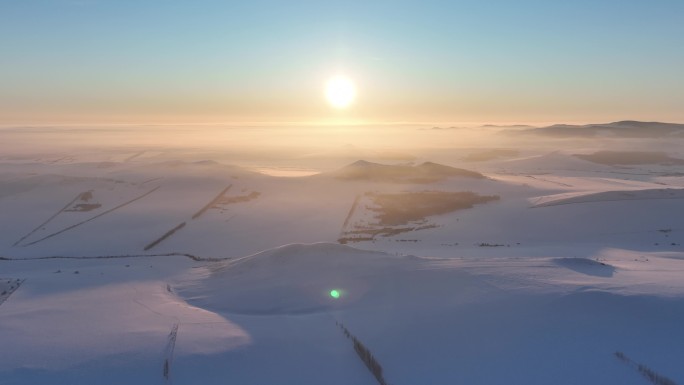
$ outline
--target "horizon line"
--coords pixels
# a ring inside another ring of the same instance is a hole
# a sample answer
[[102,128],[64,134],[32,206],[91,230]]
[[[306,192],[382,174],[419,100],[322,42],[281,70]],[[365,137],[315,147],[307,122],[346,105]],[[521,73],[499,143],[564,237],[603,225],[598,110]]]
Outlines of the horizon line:
[[473,128],[490,126],[509,127],[521,126],[542,127],[553,125],[571,125],[608,124],[628,121],[649,123],[684,124],[684,122],[670,122],[649,120],[622,119],[599,123],[587,120],[566,122],[551,121],[502,121],[487,122],[481,121],[391,121],[384,122],[372,121],[233,121],[189,122],[176,123],[168,122],[89,122],[21,123],[0,123],[0,129],[15,128],[80,127],[91,127],[95,128],[106,127],[178,127],[195,126],[262,127],[287,126],[303,126],[307,127],[326,126],[348,127],[363,126],[429,126],[438,127],[442,126],[451,127]]

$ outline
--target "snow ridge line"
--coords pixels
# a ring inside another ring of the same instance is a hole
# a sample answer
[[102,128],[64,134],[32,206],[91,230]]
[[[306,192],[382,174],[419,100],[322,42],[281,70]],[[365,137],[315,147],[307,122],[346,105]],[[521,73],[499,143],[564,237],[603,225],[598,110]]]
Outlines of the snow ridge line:
[[81,259],[85,260],[90,259],[113,259],[136,258],[164,257],[167,256],[180,256],[188,258],[195,261],[216,262],[231,259],[226,257],[222,258],[202,257],[187,253],[166,253],[162,254],[140,254],[118,255],[85,256],[48,256],[24,258],[0,257],[0,260],[7,261],[26,261],[37,260],[60,259]]

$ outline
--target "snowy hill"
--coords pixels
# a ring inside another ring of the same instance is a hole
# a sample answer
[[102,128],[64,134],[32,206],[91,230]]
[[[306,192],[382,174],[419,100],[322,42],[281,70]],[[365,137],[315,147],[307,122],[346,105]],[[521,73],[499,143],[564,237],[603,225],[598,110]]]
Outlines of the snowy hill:
[[[416,263],[415,258],[391,256],[381,252],[363,251],[339,244],[321,243],[310,245],[289,245],[239,259],[215,263],[195,273],[195,279],[178,286],[179,293],[201,307],[232,313],[269,315],[318,313],[368,302],[368,296],[377,295],[378,291],[386,290],[387,285],[393,286],[400,273]],[[339,290],[340,298],[331,298],[330,290]]]

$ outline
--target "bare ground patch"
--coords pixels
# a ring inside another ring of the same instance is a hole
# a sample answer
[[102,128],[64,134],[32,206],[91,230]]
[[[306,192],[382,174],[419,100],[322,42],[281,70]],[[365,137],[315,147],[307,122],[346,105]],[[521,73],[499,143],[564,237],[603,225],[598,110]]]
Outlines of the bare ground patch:
[[391,165],[381,164],[360,160],[332,173],[332,175],[338,179],[345,180],[360,180],[391,183],[426,184],[438,182],[452,177],[456,177],[476,179],[484,179],[485,176],[477,172],[448,166],[431,162],[427,162],[417,165],[404,164],[396,165]]
[[430,222],[429,217],[450,213],[459,210],[471,208],[477,204],[482,204],[500,199],[498,195],[485,196],[470,192],[423,191],[421,192],[387,193],[366,193],[355,200],[341,232],[338,242],[342,243],[366,241],[373,241],[377,236],[390,237],[401,234],[438,227],[436,223]]

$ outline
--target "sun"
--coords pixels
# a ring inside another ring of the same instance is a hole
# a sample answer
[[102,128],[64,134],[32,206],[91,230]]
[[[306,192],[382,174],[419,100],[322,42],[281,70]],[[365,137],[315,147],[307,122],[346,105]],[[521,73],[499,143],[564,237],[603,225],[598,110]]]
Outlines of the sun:
[[326,99],[331,106],[337,109],[346,109],[353,103],[356,97],[356,87],[353,81],[345,75],[335,75],[327,81],[325,91]]

